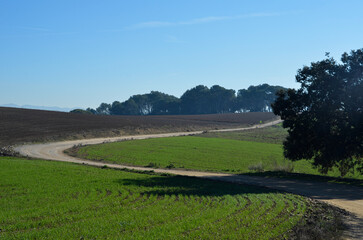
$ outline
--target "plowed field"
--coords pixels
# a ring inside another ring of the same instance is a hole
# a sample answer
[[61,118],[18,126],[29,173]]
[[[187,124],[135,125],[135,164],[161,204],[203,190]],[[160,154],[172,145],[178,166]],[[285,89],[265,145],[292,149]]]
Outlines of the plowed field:
[[180,115],[172,116],[168,115],[160,116],[112,116],[90,115],[48,111],[0,107],[0,146],[28,142],[38,142],[71,139],[77,139],[97,137],[157,133],[187,131],[241,127],[277,119],[273,113],[252,113],[230,114],[194,115]]

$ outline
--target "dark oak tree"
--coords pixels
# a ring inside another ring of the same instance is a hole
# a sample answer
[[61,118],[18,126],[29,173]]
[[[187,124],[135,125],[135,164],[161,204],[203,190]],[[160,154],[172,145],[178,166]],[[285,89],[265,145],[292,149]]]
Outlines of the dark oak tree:
[[342,176],[355,169],[363,173],[363,68],[363,48],[349,53],[343,53],[340,64],[327,54],[327,58],[321,61],[311,63],[311,66],[306,66],[299,70],[296,76],[296,81],[302,85],[298,90],[291,89],[282,90],[277,93],[277,100],[272,104],[273,112],[284,120],[283,127],[288,129],[289,134],[284,144],[284,156],[292,160],[313,159],[313,165],[317,166],[322,173],[326,173],[334,167],[338,167]]

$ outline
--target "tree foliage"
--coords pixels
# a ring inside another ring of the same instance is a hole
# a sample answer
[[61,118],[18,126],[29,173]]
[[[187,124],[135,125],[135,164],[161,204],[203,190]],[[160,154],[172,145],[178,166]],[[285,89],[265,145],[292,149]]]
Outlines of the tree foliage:
[[79,109],[74,109],[70,111],[70,113],[83,114],[94,114],[94,113],[87,110]]
[[282,90],[278,92],[276,102],[272,105],[274,113],[284,120],[283,127],[288,128],[289,135],[284,143],[284,153],[286,157],[293,160],[306,159],[313,159],[313,164],[318,167],[321,172],[325,173],[337,166],[343,176],[356,168],[359,172],[363,172],[363,100],[363,49],[352,51],[350,54],[343,53],[340,64],[328,55],[326,59],[314,63],[299,70],[296,76],[296,81],[302,85],[299,89]]
[[97,108],[96,109],[96,113],[100,115],[109,115],[110,113],[111,105],[106,103],[101,103],[99,107]]
[[233,105],[235,98],[235,91],[231,89],[226,89],[218,85],[214,85],[209,89],[207,86],[199,85],[187,91],[180,97],[181,103],[181,112],[184,114],[203,114],[220,113],[233,112]]
[[236,107],[237,111],[244,112],[271,112],[271,105],[276,99],[275,93],[280,90],[285,88],[278,86],[273,86],[266,84],[255,86],[251,86],[247,89],[242,89],[238,91],[236,101]]
[[113,102],[110,108],[110,114],[115,115],[145,115],[168,114],[179,114],[179,110],[178,105],[179,99],[171,95],[165,94],[157,91],[153,91],[149,94],[145,94],[133,95],[129,99],[122,103],[117,101]]
[[151,93],[134,95],[124,102],[114,101],[112,104],[102,103],[95,109],[88,108],[85,112],[89,113],[103,115],[162,115],[171,114],[175,115],[180,114],[211,114],[241,112],[268,112],[272,111],[270,105],[276,98],[275,93],[277,90],[285,88],[278,86],[271,86],[266,84],[255,86],[251,86],[247,89],[240,89],[237,95],[234,89],[227,89],[216,84],[210,88],[203,85],[199,85],[186,91],[180,98],[157,91],[151,91]]

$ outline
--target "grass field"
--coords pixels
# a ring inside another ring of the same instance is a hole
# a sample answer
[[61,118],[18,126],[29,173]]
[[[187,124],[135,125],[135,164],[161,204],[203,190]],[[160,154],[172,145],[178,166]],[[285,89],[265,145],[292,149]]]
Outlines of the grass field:
[[[314,208],[304,197],[251,186],[229,184],[193,178],[170,176],[151,175],[107,169],[101,169],[65,163],[0,157],[0,239],[7,239],[186,239],[275,239],[286,238],[292,233],[291,229],[302,220],[305,212]],[[320,219],[331,219],[330,215]],[[329,224],[317,224],[313,225],[329,226]],[[315,214],[314,219],[321,218]]]
[[[166,168],[179,168],[210,171],[237,173],[254,173],[256,168],[262,166],[263,171],[279,171],[293,168],[293,172],[319,175],[318,170],[313,168],[309,162],[305,160],[298,161],[293,163],[284,159],[283,154],[282,145],[260,142],[244,141],[221,138],[206,138],[195,136],[187,136],[183,137],[161,138],[152,139],[129,141],[111,143],[81,147],[76,154],[80,157],[94,160],[133,165]],[[363,175],[356,174],[347,175],[347,177],[359,179],[363,179]],[[338,177],[340,173],[336,170],[330,172],[327,176]]]
[[208,132],[198,135],[202,137],[215,138],[220,138],[237,140],[248,141],[267,143],[282,144],[288,134],[286,129],[282,128],[282,123],[270,127],[262,128],[258,128],[250,130],[239,131],[223,132]]
[[280,146],[275,144],[258,143],[252,142],[212,138],[203,138],[192,136],[160,138],[142,140],[128,141],[86,146],[79,149],[77,155],[88,159],[142,166],[154,166],[164,168],[172,165],[176,168],[194,169],[210,171],[237,172],[244,172],[248,171],[248,166],[255,163],[256,159],[263,160],[272,165],[274,159],[279,160],[282,150]]
[[[292,164],[295,168],[293,172],[279,171],[274,171],[268,170],[263,172],[249,173],[250,175],[265,176],[269,176],[283,178],[292,178],[296,179],[309,180],[326,181],[340,183],[352,184],[360,186],[363,186],[363,176],[357,172],[353,174],[349,174],[343,178],[338,177],[339,173],[336,169],[330,172],[326,175],[321,174],[315,169],[313,169],[307,161],[299,161]],[[200,137],[213,138],[218,138],[248,141],[266,143],[273,143],[282,145],[288,134],[287,130],[283,128],[281,123],[276,125],[269,127],[243,131],[239,131],[214,133],[209,132],[199,135]]]

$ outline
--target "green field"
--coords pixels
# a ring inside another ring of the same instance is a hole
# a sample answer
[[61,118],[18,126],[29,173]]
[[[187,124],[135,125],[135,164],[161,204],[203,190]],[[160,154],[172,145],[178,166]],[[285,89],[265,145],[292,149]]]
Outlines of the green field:
[[[96,145],[91,145],[80,148],[77,153],[78,157],[101,161],[130,165],[166,168],[177,168],[219,172],[240,173],[255,173],[254,166],[262,166],[263,171],[273,172],[293,168],[293,172],[297,173],[314,174],[319,175],[318,170],[313,168],[309,162],[305,160],[298,161],[293,163],[284,159],[282,145],[268,143],[236,140],[221,138],[214,138],[194,136],[162,138],[118,142]],[[328,176],[338,177],[340,173],[337,170],[329,172]],[[356,173],[346,176],[358,179],[363,179],[363,176]]]
[[[335,169],[331,171],[326,175],[319,173],[316,169],[312,168],[310,163],[306,161],[300,161],[292,163],[294,167],[294,171],[290,172],[272,170],[268,169],[264,169],[264,172],[252,173],[247,173],[250,174],[260,176],[268,176],[299,179],[335,182],[338,183],[355,184],[353,185],[363,186],[363,176],[356,171],[355,173],[349,173],[343,178],[339,177],[339,172]],[[218,132],[214,133],[210,132],[204,133],[198,136],[202,137],[211,138],[216,138],[231,139],[236,140],[257,142],[266,143],[273,143],[281,145],[286,138],[288,134],[287,130],[283,128],[281,123],[270,127],[241,131],[223,132]]]
[[223,171],[244,172],[248,170],[248,166],[255,163],[256,160],[268,162],[272,164],[273,160],[279,160],[282,153],[281,146],[274,144],[259,143],[224,139],[210,138],[203,138],[192,136],[185,136],[183,137],[157,138],[152,139],[128,141],[86,146],[81,148],[78,152],[78,156],[89,159],[133,165],[146,166],[157,166],[163,168],[170,166],[177,168],[194,169],[210,171]]
[[237,140],[248,141],[267,143],[282,144],[288,134],[286,129],[282,128],[282,123],[270,127],[260,128],[248,130],[241,131],[223,132],[207,132],[197,136],[212,138],[221,138]]
[[291,230],[302,218],[310,203],[304,197],[251,186],[229,184],[193,178],[171,176],[151,175],[90,167],[66,163],[0,157],[0,239],[186,239],[260,239],[285,238],[290,235]]

